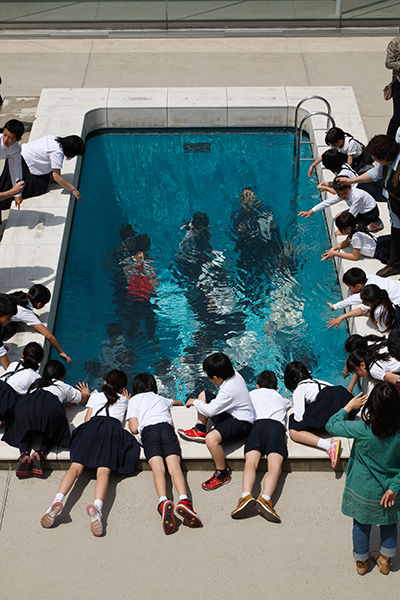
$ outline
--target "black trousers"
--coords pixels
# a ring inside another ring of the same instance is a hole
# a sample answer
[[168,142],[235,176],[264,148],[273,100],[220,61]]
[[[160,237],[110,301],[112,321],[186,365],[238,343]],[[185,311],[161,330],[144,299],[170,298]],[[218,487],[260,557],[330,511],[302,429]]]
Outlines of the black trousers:
[[391,228],[391,237],[390,256],[389,265],[395,267],[400,267],[400,229],[392,227]]
[[400,126],[400,82],[396,79],[392,85],[393,115],[388,125],[387,135],[393,138],[395,138],[397,130]]

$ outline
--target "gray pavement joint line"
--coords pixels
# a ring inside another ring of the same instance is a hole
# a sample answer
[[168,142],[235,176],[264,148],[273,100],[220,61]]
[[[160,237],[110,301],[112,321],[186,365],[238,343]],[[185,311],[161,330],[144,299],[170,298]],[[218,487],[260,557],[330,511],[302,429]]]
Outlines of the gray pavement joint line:
[[1,531],[5,510],[8,494],[9,489],[10,485],[12,469],[11,463],[9,463],[9,468],[6,482],[5,489],[3,494],[3,498],[1,507],[0,512],[0,531]]
[[304,67],[305,75],[306,73],[307,84],[308,86],[312,85],[310,83],[310,79],[309,72],[307,67],[307,63],[305,59],[305,54],[302,42],[302,40],[300,40],[301,55],[301,59]]
[[84,88],[90,61],[93,49],[94,41],[92,38],[90,48],[88,53],[87,62],[86,64],[82,82],[82,88]]

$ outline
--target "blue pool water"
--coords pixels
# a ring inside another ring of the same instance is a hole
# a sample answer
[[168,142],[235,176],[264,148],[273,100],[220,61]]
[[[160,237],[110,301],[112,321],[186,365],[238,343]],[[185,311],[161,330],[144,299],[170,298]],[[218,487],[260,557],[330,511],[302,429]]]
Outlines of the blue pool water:
[[[300,209],[308,209],[317,202],[316,181],[305,174],[310,163],[302,163],[298,189],[294,182],[292,158],[293,131],[272,129],[253,132],[116,133],[92,137],[87,144],[80,185],[83,201],[76,207],[55,330],[63,348],[74,359],[66,374],[68,382],[87,381],[91,388],[101,385],[104,375],[112,368],[121,368],[131,375],[148,370],[157,376],[162,394],[181,399],[200,391],[206,382],[201,365],[207,355],[218,350],[228,354],[251,387],[255,385],[257,374],[265,368],[275,370],[283,392],[283,371],[288,361],[303,360],[315,376],[341,384],[347,329],[328,330],[325,323],[331,314],[326,302],[341,298],[333,263],[320,262],[320,256],[329,246],[323,214],[319,213],[307,220],[297,216]],[[139,235],[148,234],[152,245],[144,263],[132,263],[130,241],[121,243],[119,228],[128,222]],[[207,214],[210,228],[193,238],[193,230],[185,226],[196,212]],[[260,205],[245,213],[238,197],[245,187],[250,188]]]

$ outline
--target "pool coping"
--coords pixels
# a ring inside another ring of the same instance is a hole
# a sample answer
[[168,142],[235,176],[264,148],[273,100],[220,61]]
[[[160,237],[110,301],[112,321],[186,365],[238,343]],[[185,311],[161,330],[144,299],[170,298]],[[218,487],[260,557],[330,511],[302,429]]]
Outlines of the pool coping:
[[[321,87],[289,86],[285,87],[140,88],[43,89],[30,136],[33,140],[50,133],[62,136],[74,133],[86,138],[94,130],[117,128],[221,128],[294,126],[295,105],[309,95],[323,96],[329,101],[336,124],[356,138],[366,143],[366,135],[352,87],[348,86],[329,86]],[[51,328],[54,324],[69,236],[74,210],[79,210],[79,203],[63,189],[52,187],[45,195],[24,201],[21,211],[11,208],[1,244],[0,267],[3,276],[0,285],[0,292],[8,292],[18,289],[27,289],[33,282],[46,284],[52,290],[52,302],[41,314],[42,321]],[[306,460],[324,470],[329,465],[326,453],[294,443],[289,438],[289,468],[299,468],[299,463]],[[325,149],[326,117],[317,115],[309,118],[305,128],[311,139],[314,156],[319,156]],[[183,459],[191,464],[210,459],[206,446],[181,440]],[[22,330],[8,343],[10,359],[17,358],[25,344],[32,340],[43,341],[42,335]],[[195,409],[174,408],[173,415],[176,428],[188,428],[194,424]],[[82,159],[78,158],[64,162],[63,175],[77,187]],[[17,460],[19,452],[0,441],[0,469]],[[324,211],[331,241],[336,242],[334,235],[334,217],[345,204],[341,203]],[[360,318],[349,323],[350,332],[365,334],[376,330],[365,320]],[[325,104],[313,99],[304,104],[299,113],[300,119],[307,114],[325,110]],[[343,297],[347,297],[347,290],[341,282],[343,273],[353,265],[349,261],[335,260]],[[372,259],[363,259],[356,263],[368,273],[375,272],[382,264]],[[83,420],[84,409],[67,409],[72,427],[78,426]],[[50,461],[59,461],[59,466],[69,459],[69,452],[58,448],[48,456]],[[243,464],[243,448],[227,448],[228,459]],[[319,164],[317,171],[319,180],[332,179],[332,174],[321,169]],[[379,205],[387,233],[389,218],[386,206]],[[348,440],[343,440],[343,458],[348,458],[351,446]]]

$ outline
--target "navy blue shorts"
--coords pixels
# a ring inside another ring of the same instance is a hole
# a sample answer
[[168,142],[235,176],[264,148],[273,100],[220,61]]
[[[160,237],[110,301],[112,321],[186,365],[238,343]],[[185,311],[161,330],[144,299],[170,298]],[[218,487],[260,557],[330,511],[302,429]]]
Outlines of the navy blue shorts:
[[[222,443],[232,441],[239,441],[246,438],[252,425],[250,422],[245,421],[241,421],[233,417],[230,413],[224,412],[210,417],[214,425],[213,429],[217,430],[220,434],[222,439]],[[213,393],[206,390],[205,395],[207,404],[216,397]]]
[[244,452],[245,454],[252,450],[259,450],[261,454],[267,456],[273,452],[277,453],[287,459],[288,454],[286,440],[285,429],[281,422],[271,419],[261,419],[255,421],[246,440]]
[[173,427],[168,423],[164,423],[164,422],[144,427],[141,433],[141,438],[147,462],[154,456],[158,456],[165,458],[171,455],[176,455],[181,457],[181,448]]

